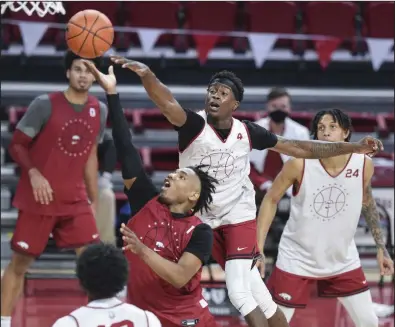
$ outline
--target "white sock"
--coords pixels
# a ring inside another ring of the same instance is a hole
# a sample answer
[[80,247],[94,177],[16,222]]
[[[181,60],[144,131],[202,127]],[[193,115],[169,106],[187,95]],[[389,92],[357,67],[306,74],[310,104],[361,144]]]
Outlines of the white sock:
[[11,317],[1,316],[1,327],[11,327]]

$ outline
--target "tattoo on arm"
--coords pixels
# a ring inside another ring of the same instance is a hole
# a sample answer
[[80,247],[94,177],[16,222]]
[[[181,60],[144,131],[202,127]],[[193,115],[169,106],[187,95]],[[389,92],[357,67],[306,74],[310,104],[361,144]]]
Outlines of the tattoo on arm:
[[280,137],[278,137],[278,141],[274,149],[282,153],[298,158],[315,159],[326,158],[339,155],[353,153],[355,150],[355,144],[346,142],[333,142],[311,141],[291,140]]
[[376,244],[377,248],[383,250],[385,256],[389,256],[384,240],[382,232],[380,225],[380,218],[379,214],[377,210],[375,199],[373,198],[371,185],[370,181],[365,190],[362,208],[362,213],[365,218],[373,237]]

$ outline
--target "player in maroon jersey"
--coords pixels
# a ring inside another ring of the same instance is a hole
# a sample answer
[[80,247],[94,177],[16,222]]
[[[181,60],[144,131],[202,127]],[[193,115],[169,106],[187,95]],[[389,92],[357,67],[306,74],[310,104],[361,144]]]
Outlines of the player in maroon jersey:
[[210,257],[213,241],[213,233],[210,227],[202,222],[195,214],[198,210],[206,210],[211,202],[217,181],[198,167],[189,167],[177,170],[167,176],[160,194],[145,172],[138,152],[132,143],[128,124],[124,116],[116,89],[116,79],[110,66],[109,75],[101,74],[92,63],[86,62],[100,84],[106,92],[109,109],[109,116],[113,126],[112,133],[119,160],[120,160],[125,187],[124,191],[128,198],[133,215],[126,226],[122,225],[121,231],[124,236],[126,255],[130,265],[130,277],[127,288],[128,294],[128,302],[141,308],[152,312],[158,317],[164,327],[192,326],[215,327],[216,323],[209,311],[207,302],[204,300],[200,283],[202,266]]
[[[107,106],[88,94],[90,88],[95,79],[79,57],[68,51],[65,58],[66,75],[69,81],[69,87],[63,92],[56,92],[39,96],[30,105],[26,113],[16,127],[9,150],[12,157],[22,170],[13,205],[19,209],[19,214],[11,244],[13,255],[10,263],[5,270],[1,290],[1,305],[2,327],[9,321],[14,305],[22,290],[24,275],[30,265],[44,250],[51,232],[59,248],[75,248],[78,255],[86,244],[99,241],[93,210],[97,196],[98,165],[97,160],[97,144],[103,136],[107,114]],[[95,59],[94,64],[99,64],[100,59]]]

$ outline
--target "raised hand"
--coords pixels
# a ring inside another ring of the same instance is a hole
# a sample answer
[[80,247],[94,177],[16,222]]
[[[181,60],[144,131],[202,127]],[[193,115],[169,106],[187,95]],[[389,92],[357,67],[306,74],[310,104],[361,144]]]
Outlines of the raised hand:
[[150,70],[148,66],[140,62],[132,60],[130,60],[120,56],[111,56],[110,58],[115,64],[119,64],[122,65],[122,68],[126,68],[131,70],[137,74],[138,76],[143,77],[150,72]]
[[382,142],[379,140],[370,136],[366,136],[358,142],[361,145],[360,150],[358,153],[366,154],[371,157],[375,156],[379,151],[383,151],[384,149]]
[[32,187],[35,200],[37,202],[48,205],[52,200],[53,202],[53,191],[48,181],[38,170],[33,168],[29,171],[30,181]]
[[138,255],[139,255],[146,246],[140,241],[136,234],[129,229],[125,224],[122,224],[120,230],[123,236],[122,238],[125,244],[126,244],[123,248],[124,251],[129,250]]
[[113,66],[110,66],[108,70],[108,75],[104,74],[98,70],[92,61],[86,60],[82,60],[84,64],[92,75],[93,75],[100,86],[109,94],[115,94],[116,92],[116,86],[117,82],[116,77],[113,70]]

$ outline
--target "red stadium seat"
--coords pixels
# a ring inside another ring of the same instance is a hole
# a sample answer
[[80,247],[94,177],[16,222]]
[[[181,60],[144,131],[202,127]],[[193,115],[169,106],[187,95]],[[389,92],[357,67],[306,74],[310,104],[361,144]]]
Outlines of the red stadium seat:
[[305,6],[304,15],[304,20],[305,24],[304,29],[307,34],[325,35],[338,37],[347,41],[342,44],[354,51],[356,50],[356,43],[354,39],[356,35],[356,30],[355,17],[358,11],[357,3],[349,2],[310,2]]
[[[136,110],[126,109],[125,113],[130,121],[133,121],[134,132],[138,133],[142,133],[146,129],[169,130],[173,129],[173,127],[168,121],[164,115],[158,110],[148,109],[134,109]],[[257,112],[251,112],[235,111],[234,117],[241,120],[247,120],[254,121],[260,118],[261,114]]]
[[[266,2],[262,1],[257,2],[247,2],[245,8],[247,14],[248,26],[248,31],[255,32],[277,33],[292,34],[297,33],[297,25],[296,21],[298,12],[298,7],[294,2],[286,1],[273,2],[271,1]],[[292,43],[290,40],[279,40],[276,44],[276,46],[286,46],[290,47]]]
[[366,5],[364,12],[365,30],[365,35],[369,37],[380,38],[394,38],[394,2],[371,2]]
[[150,154],[152,169],[155,171],[172,171],[178,169],[179,157],[179,153],[177,148],[159,148],[155,149],[151,149]]
[[[186,28],[198,30],[215,31],[233,31],[236,29],[237,11],[237,3],[228,1],[217,2],[217,1],[208,2],[202,1],[185,2],[186,16]],[[231,45],[235,40],[235,38],[225,37],[220,37],[218,40],[217,45]]]
[[[126,13],[125,26],[138,27],[163,28],[172,29],[176,29],[180,28],[178,19],[180,7],[180,3],[176,1],[167,1],[169,2],[157,1],[148,2],[144,1],[134,1],[132,2],[123,2],[125,13]],[[156,42],[157,45],[172,45],[176,42],[177,36],[170,34],[164,34]],[[127,33],[126,37],[127,37],[128,46],[131,44],[141,44],[136,34]]]

